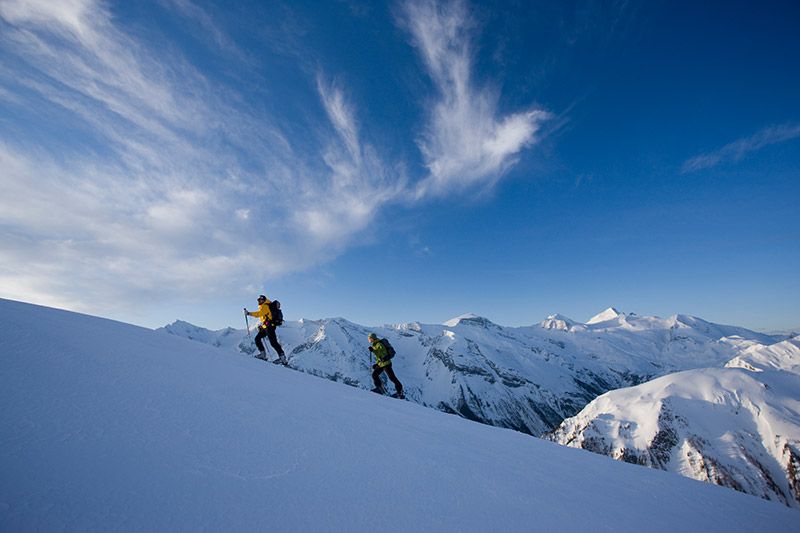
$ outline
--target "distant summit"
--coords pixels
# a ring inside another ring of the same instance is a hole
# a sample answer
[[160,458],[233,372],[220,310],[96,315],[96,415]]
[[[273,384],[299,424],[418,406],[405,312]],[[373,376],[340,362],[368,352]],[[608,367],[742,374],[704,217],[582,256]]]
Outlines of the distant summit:
[[229,327],[214,331],[209,329],[197,326],[182,320],[175,320],[174,322],[156,330],[162,332],[220,347],[237,344],[241,341],[239,332],[233,328]]
[[472,313],[466,313],[450,319],[444,322],[443,325],[450,327],[454,327],[459,324],[461,320],[478,318],[478,316]]
[[555,330],[568,331],[577,324],[575,321],[563,315],[556,313],[557,314],[550,315],[544,320],[539,323],[539,326],[544,329],[551,330]]
[[490,320],[484,317],[476,315],[472,313],[467,313],[451,319],[445,322],[444,325],[450,327],[455,327],[461,324],[470,324],[482,326],[489,326],[495,324]]
[[612,307],[610,307],[605,310],[591,318],[586,324],[595,324],[612,320],[624,315],[616,309]]

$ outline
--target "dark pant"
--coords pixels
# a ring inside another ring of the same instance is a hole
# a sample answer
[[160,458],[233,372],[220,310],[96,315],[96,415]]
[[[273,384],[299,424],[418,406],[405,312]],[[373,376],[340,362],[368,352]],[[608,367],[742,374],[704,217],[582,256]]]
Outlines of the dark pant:
[[284,352],[277,339],[275,325],[270,324],[265,327],[259,326],[259,330],[255,338],[256,345],[260,352],[266,352],[262,340],[266,335],[273,349],[280,355],[284,355]]
[[373,381],[376,388],[383,388],[382,383],[380,379],[380,375],[385,371],[388,377],[393,383],[398,394],[402,392],[403,388],[402,384],[397,378],[394,372],[390,362],[390,364],[384,367],[377,366],[377,364],[373,367],[374,369],[372,375]]

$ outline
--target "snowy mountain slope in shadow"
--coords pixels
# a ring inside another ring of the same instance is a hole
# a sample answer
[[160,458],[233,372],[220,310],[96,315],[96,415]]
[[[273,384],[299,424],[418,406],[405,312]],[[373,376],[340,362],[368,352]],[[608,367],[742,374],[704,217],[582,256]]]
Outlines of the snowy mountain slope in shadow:
[[391,531],[540,530],[693,531],[787,531],[797,526],[797,513],[785,507],[661,472],[638,468],[503,429],[493,428],[248,358],[220,356],[220,351],[185,339],[112,321],[0,299],[0,343],[2,350],[0,433],[0,530],[69,529],[372,531],[377,527]]
[[[362,388],[371,388],[370,355],[366,348],[366,334],[372,330],[389,339],[399,352],[393,364],[410,400],[476,421],[538,435],[551,431],[566,418],[574,415],[598,395],[613,389],[635,385],[670,372],[707,366],[721,366],[752,345],[772,342],[771,337],[741,328],[713,324],[694,317],[676,315],[667,319],[626,315],[610,308],[593,319],[594,323],[581,324],[560,315],[553,315],[538,325],[520,328],[503,327],[470,313],[438,325],[411,323],[369,329],[341,318],[288,322],[277,331],[293,366],[305,372]],[[178,321],[162,330],[246,354],[255,353],[255,347],[242,331],[233,335],[230,329],[213,332]]]

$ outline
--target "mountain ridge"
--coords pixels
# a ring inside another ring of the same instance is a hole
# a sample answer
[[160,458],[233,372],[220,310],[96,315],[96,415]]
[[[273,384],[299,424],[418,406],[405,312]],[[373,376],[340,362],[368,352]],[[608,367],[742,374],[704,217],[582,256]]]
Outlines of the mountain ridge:
[[[582,324],[559,315],[553,315],[541,323],[522,327],[501,326],[484,317],[468,313],[441,324],[422,324],[418,322],[371,327],[359,325],[342,318],[314,320],[287,321],[277,332],[295,369],[363,388],[372,388],[370,373],[370,355],[366,350],[366,335],[373,331],[389,339],[398,351],[394,366],[409,398],[413,401],[474,420],[538,435],[551,431],[564,419],[575,414],[597,395],[612,389],[633,385],[673,371],[710,366],[721,366],[749,346],[771,340],[768,336],[733,326],[720,326],[686,315],[676,315],[668,319],[617,314],[624,320]],[[241,354],[253,354],[256,348],[240,329],[238,337],[228,329],[220,330],[220,339],[207,330],[187,331],[184,322],[166,326],[161,330],[216,345]],[[725,333],[737,333],[735,337],[725,337]]]
[[[390,340],[398,352],[393,364],[402,383],[409,401],[475,421],[549,438],[572,417],[578,417],[603,394],[641,385],[685,371],[736,366],[750,370],[777,365],[774,358],[781,357],[779,342],[770,344],[772,337],[735,326],[721,325],[681,313],[665,318],[623,314],[615,310],[593,324],[582,324],[556,314],[535,325],[514,328],[501,326],[475,314],[466,314],[442,324],[407,323],[368,328],[343,319],[289,322],[278,331],[293,367],[304,372],[364,389],[372,388],[369,354],[365,351],[367,333],[374,331]],[[737,474],[700,475],[694,470],[691,477],[777,499],[786,504],[788,490],[765,489],[780,473],[763,476],[757,472],[764,462],[752,461],[736,468]],[[659,468],[667,462],[649,459],[651,452],[635,452],[633,446],[592,445],[599,437],[583,447],[634,463]],[[681,433],[667,424],[671,420],[690,422],[691,416],[651,408],[652,420],[640,420],[636,423],[665,428],[657,440],[662,448],[664,436]],[[232,352],[246,354],[254,351],[251,341],[224,331],[228,339],[242,339],[237,346],[226,346]],[[694,444],[693,453],[699,460],[722,464],[722,458]],[[193,337],[213,339],[206,331]],[[574,441],[574,436],[557,442]]]

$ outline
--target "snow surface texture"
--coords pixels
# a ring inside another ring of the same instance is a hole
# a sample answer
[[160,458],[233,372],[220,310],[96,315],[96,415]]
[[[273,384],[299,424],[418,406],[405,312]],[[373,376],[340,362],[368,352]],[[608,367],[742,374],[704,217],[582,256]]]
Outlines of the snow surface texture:
[[800,509],[800,356],[800,339],[792,339],[770,346],[753,346],[729,362],[726,368],[700,369],[672,374],[635,387],[610,392],[597,398],[576,416],[565,421],[554,433],[553,440],[564,445],[586,449],[628,462],[659,468],[695,479],[711,482]]
[[220,356],[219,350],[181,338],[112,321],[0,299],[0,345],[2,349],[0,432],[0,531],[55,530],[100,531],[116,530],[345,531],[547,531],[798,531],[798,514],[782,506],[656,470],[642,469],[510,431],[486,426],[249,358]]
[[[370,361],[366,338],[370,330],[389,340],[399,353],[392,363],[410,401],[488,424],[517,430],[538,436],[551,431],[566,418],[574,415],[598,395],[613,389],[634,385],[675,371],[712,366],[720,367],[752,345],[774,342],[768,336],[740,328],[718,325],[680,314],[666,319],[625,315],[611,308],[593,318],[593,324],[582,324],[557,314],[534,326],[519,328],[502,327],[474,314],[463,315],[441,325],[403,324],[372,329],[341,319],[288,321],[277,333],[293,367],[304,372],[371,390]],[[251,356],[257,350],[243,329],[236,335],[229,329],[214,332],[178,321],[163,330]]]

